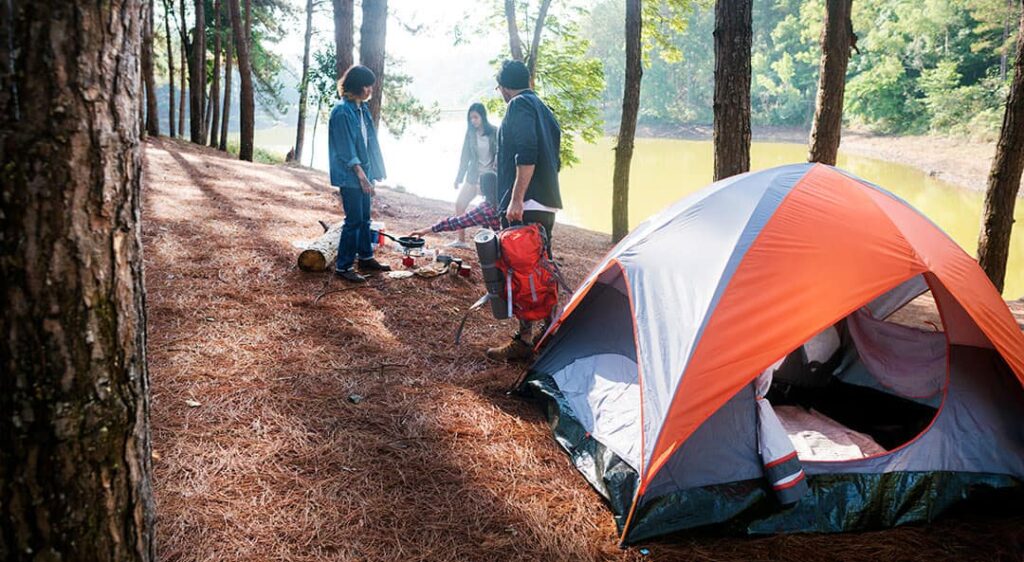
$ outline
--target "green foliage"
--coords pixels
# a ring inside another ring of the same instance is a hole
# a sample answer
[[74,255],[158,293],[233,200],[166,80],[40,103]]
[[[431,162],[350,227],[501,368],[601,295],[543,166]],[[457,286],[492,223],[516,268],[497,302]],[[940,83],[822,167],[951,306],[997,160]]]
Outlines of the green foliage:
[[[397,137],[401,137],[412,124],[430,125],[439,119],[439,109],[436,103],[428,107],[415,97],[409,87],[413,79],[402,72],[402,60],[389,57],[386,64],[381,116],[389,131]],[[331,47],[318,50],[312,54],[309,77],[311,90],[310,103],[320,105],[321,111],[326,112],[339,100],[335,70],[335,50]]]
[[[267,150],[256,146],[254,148],[253,161],[258,163],[271,164],[282,164],[286,161],[285,156],[277,152]],[[232,155],[237,156],[239,152],[239,144],[237,140],[230,140],[227,144],[227,152]]]
[[427,107],[412,94],[410,87],[412,79],[409,75],[402,73],[402,60],[388,57],[386,77],[383,83],[383,104],[381,116],[389,131],[397,137],[401,137],[410,125],[415,124],[431,125],[439,120],[440,110],[436,102]]
[[920,132],[924,109],[915,94],[915,84],[902,63],[896,55],[886,55],[864,71],[849,79],[846,90],[846,103],[847,117],[852,121],[885,133],[908,132]]
[[[848,70],[845,117],[852,124],[887,133],[946,133],[988,137],[999,129],[1009,76],[1000,76],[1000,57],[1012,58],[1020,14],[1020,3],[1003,0],[854,0],[853,25],[859,51],[852,54]],[[712,37],[714,26],[712,1],[673,2],[670,10],[662,0],[644,2],[645,47],[649,50],[643,77],[640,120],[647,124],[711,124],[712,116],[714,54]],[[821,52],[819,43],[824,14],[823,0],[776,0],[753,3],[751,121],[762,126],[809,126],[813,116]],[[592,42],[590,55],[602,61],[607,85],[601,97],[605,120],[614,121],[620,109],[624,72],[623,30],[624,12],[622,0],[597,0],[583,28]]]
[[[544,24],[537,60],[535,87],[538,94],[551,109],[562,128],[561,159],[563,166],[569,167],[578,162],[575,152],[575,142],[580,139],[593,144],[603,133],[601,102],[606,87],[603,62],[591,54],[591,42],[581,30],[581,22],[587,21],[589,11],[577,2],[553,2]],[[528,50],[536,22],[536,7],[529,2],[518,1],[516,11],[524,50]],[[498,30],[507,36],[502,0],[492,3],[494,10],[481,32],[493,33]],[[501,99],[494,98],[485,101],[489,111],[499,116],[504,114],[505,105]],[[497,70],[510,53],[506,51],[492,62]]]

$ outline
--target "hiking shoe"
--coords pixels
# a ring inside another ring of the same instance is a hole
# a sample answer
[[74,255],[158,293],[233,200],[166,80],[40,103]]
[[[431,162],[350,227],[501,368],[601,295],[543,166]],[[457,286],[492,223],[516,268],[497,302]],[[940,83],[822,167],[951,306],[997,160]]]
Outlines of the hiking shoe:
[[359,260],[358,264],[361,271],[368,271],[387,272],[393,270],[390,266],[379,262],[374,258],[363,260]]
[[485,354],[487,358],[495,361],[518,362],[525,362],[533,358],[533,349],[519,338],[512,338],[509,342],[502,346],[488,349]]
[[367,279],[352,269],[342,270],[344,271],[335,270],[335,275],[349,282],[354,283],[365,283]]
[[456,240],[446,244],[446,248],[459,249],[471,249],[471,247],[466,241]]

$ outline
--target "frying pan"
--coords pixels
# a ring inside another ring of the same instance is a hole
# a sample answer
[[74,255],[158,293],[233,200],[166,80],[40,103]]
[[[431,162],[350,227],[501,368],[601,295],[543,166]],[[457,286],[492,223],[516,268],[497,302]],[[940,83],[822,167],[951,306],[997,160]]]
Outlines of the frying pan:
[[425,244],[425,239],[416,237],[406,236],[399,237],[397,238],[384,232],[379,232],[384,236],[396,242],[404,248],[411,249],[422,248]]

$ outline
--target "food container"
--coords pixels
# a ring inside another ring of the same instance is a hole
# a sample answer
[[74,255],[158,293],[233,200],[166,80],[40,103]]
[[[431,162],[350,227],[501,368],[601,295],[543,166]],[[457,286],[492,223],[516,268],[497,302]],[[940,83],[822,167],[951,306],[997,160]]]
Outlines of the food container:
[[384,234],[385,230],[385,223],[381,221],[371,221],[370,226],[370,237],[371,243],[376,245],[383,248],[386,244],[386,239]]

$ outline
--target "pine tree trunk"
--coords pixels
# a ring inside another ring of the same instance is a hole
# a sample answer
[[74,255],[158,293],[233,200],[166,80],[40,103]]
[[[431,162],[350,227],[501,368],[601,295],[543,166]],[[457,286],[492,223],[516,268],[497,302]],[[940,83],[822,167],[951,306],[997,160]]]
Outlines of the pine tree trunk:
[[377,78],[377,82],[374,86],[374,96],[367,102],[373,119],[374,126],[379,128],[382,98],[384,89],[383,85],[386,80],[385,71],[385,55],[387,12],[387,0],[362,0],[362,23],[360,29],[360,63],[373,71]]
[[194,0],[194,10],[195,24],[191,48],[190,87],[190,142],[206,145],[205,133],[206,129],[204,120],[206,107],[205,90],[206,74],[205,59],[206,55],[205,40],[205,0]]
[[[240,138],[239,159],[252,162],[253,158],[254,142],[254,96],[251,65],[249,56],[248,31],[244,28],[239,6],[239,0],[229,0],[232,29],[241,82],[240,103]],[[250,0],[246,0],[247,5]]]
[[626,236],[629,230],[628,209],[629,180],[639,106],[641,85],[643,71],[642,66],[641,39],[642,35],[642,0],[626,0],[625,34],[626,60],[622,113],[615,153],[615,159],[613,177],[612,240],[617,242]]
[[218,135],[220,123],[220,84],[223,20],[222,22],[221,0],[214,0],[213,9],[213,28],[215,33],[214,42],[214,54],[213,71],[209,96],[211,107],[209,146],[217,147],[219,143]]
[[714,115],[713,137],[714,145],[714,181],[749,171],[751,141],[750,106],[752,20],[752,0],[717,0],[715,6],[715,28],[714,35],[715,57],[715,77],[713,111]]
[[0,44],[0,67],[14,71],[0,90],[0,192],[4,217],[0,225],[0,276],[3,280],[0,334],[0,560],[148,561],[153,559],[153,501],[149,476],[151,468],[142,249],[139,229],[141,158],[138,135],[143,25],[138,0],[79,2],[36,0],[7,3],[3,10],[8,36]]
[[188,42],[187,33],[185,30],[185,7],[184,0],[179,0],[180,16],[181,19],[179,23],[180,39],[180,87],[178,119],[178,136],[184,138],[184,132],[186,105],[186,95],[188,75],[188,64],[187,60]]
[[154,67],[154,0],[147,0],[145,11],[146,15],[143,21],[143,40],[141,60],[146,93],[146,130],[150,136],[159,136],[159,120]]
[[1024,10],[1022,10],[1018,35],[1013,79],[1007,99],[1002,127],[990,173],[984,207],[982,225],[978,246],[979,263],[999,291],[1003,290],[1012,229],[1014,221],[1014,209],[1024,170]]
[[816,109],[810,137],[809,160],[835,166],[841,139],[842,120],[846,73],[852,44],[851,0],[826,0],[825,21],[821,37],[822,57],[820,63]]
[[[234,56],[233,47],[233,39],[234,35],[229,26],[225,31],[232,36],[226,41],[225,56],[225,74],[221,128],[218,149],[227,152],[227,141],[231,112],[232,87],[233,61]],[[229,9],[229,0],[225,0],[225,7]],[[230,25],[230,14],[227,21]]]
[[505,0],[504,10],[509,34],[510,54],[513,60],[524,61],[524,55],[522,45],[522,41],[519,33],[515,10],[515,0]]
[[335,63],[336,77],[340,79],[348,68],[354,64],[353,54],[354,50],[354,0],[333,0],[334,33],[335,37],[336,55]]
[[306,119],[309,82],[309,63],[312,32],[313,0],[307,0],[306,11],[306,26],[302,74],[300,84],[298,115],[295,146],[293,160],[300,163],[304,141],[304,131]]
[[169,135],[172,139],[176,137],[176,130],[175,126],[176,120],[175,108],[174,59],[171,37],[171,30],[170,25],[171,11],[170,0],[163,0],[167,54],[168,69],[169,75],[169,102],[168,106],[169,124]]
[[535,86],[537,60],[539,56],[539,49],[541,42],[541,37],[545,25],[547,14],[552,0],[542,0],[538,11],[538,15],[534,25],[534,32],[529,53],[527,59],[527,66],[529,71],[531,88]]
[[314,124],[312,134],[311,143],[310,158],[310,162],[309,166],[313,168],[313,161],[315,154],[315,142],[319,118],[321,114],[322,104],[323,99],[318,99],[316,111],[314,115]]

